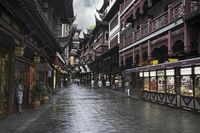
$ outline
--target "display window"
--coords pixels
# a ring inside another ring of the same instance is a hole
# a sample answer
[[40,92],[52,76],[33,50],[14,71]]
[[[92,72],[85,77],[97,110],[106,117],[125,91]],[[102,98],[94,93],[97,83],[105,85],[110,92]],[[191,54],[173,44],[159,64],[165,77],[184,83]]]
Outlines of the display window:
[[195,77],[195,97],[200,98],[200,67],[195,67],[194,72],[196,76]]
[[145,91],[149,91],[149,72],[144,72],[144,89]]
[[175,85],[175,76],[174,78],[175,73],[174,69],[168,69],[170,70],[166,70],[166,77],[167,75],[166,80],[166,93],[171,94],[176,94]]
[[156,75],[156,71],[151,71],[150,74],[150,91],[152,92],[156,92],[157,90],[157,82]]
[[171,94],[176,94],[175,87],[175,80],[174,76],[168,76],[166,79],[166,83],[167,81],[166,86],[166,93]]
[[165,77],[164,79],[165,74],[164,70],[160,71],[157,71],[158,81],[158,92],[161,93],[165,93]]
[[192,72],[192,68],[190,67],[186,68],[181,68],[180,73],[181,71],[181,88],[180,86],[181,90],[181,95],[186,96],[191,96],[192,98],[193,94],[193,81],[191,77]]

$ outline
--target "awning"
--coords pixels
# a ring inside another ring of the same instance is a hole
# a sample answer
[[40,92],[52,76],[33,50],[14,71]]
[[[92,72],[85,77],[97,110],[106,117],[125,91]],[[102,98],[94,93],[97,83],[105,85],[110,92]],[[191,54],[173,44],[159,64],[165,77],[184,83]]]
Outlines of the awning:
[[36,70],[39,72],[45,72],[52,71],[54,69],[48,64],[50,63],[40,63],[36,65]]
[[125,70],[125,72],[129,73],[134,72],[139,72],[153,70],[161,69],[170,68],[183,66],[194,65],[200,65],[200,57],[197,58],[182,60],[175,62],[158,64],[159,65],[149,65],[147,66],[134,68]]

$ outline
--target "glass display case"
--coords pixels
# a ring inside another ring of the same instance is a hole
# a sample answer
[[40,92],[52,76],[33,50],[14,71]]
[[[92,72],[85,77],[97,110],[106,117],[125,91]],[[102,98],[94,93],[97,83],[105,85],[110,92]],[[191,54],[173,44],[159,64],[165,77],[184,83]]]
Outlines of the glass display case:
[[157,90],[157,82],[156,75],[156,71],[151,71],[150,74],[150,91],[152,92],[156,92]]
[[145,91],[149,91],[149,72],[144,72],[144,89]]
[[195,96],[196,98],[200,98],[200,67],[195,67],[194,71],[195,75]]
[[181,88],[180,86],[181,91],[181,95],[185,96],[189,96],[192,97],[193,95],[193,81],[191,76],[192,72],[192,68],[190,67],[188,68],[181,68]]
[[175,73],[174,69],[168,69],[170,70],[166,70],[166,93],[171,94],[176,94],[175,87],[175,76],[174,78]]
[[165,93],[165,76],[164,78],[165,74],[165,71],[163,70],[159,71],[157,71],[158,81],[158,93]]

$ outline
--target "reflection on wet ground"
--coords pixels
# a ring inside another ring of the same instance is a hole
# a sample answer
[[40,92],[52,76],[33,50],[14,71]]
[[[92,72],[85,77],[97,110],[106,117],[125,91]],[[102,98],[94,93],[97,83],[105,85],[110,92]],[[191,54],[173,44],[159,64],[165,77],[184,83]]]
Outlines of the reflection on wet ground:
[[180,110],[172,109],[171,108],[146,102],[142,102],[112,93],[105,90],[93,90],[89,88],[75,85],[71,85],[71,86],[65,89],[60,95],[61,98],[57,101],[53,99],[52,104],[49,109],[23,131],[25,133],[39,133],[43,132],[50,133],[196,133],[200,129],[199,122],[200,124],[200,119],[199,115],[184,111]]

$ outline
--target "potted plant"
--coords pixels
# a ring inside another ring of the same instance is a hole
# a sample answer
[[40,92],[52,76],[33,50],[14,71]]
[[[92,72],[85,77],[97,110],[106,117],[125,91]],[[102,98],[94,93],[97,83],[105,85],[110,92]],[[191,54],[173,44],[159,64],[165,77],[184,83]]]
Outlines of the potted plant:
[[41,102],[40,101],[40,94],[37,88],[37,86],[35,86],[33,90],[32,97],[32,105],[34,109],[39,109],[40,107]]
[[49,100],[49,96],[48,89],[47,85],[43,82],[40,82],[40,84],[42,92],[42,100],[44,104],[47,104]]

